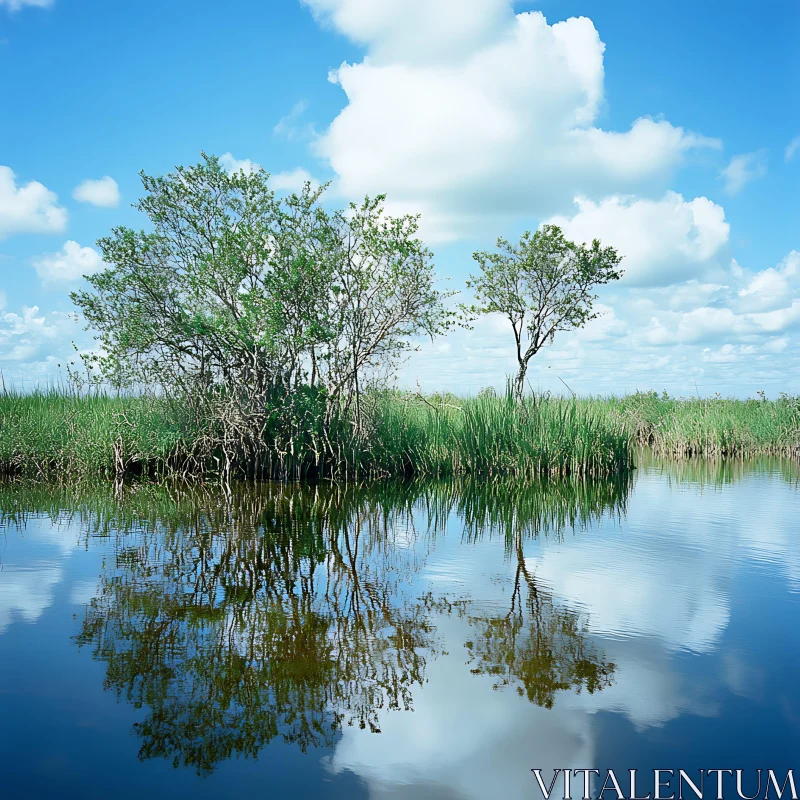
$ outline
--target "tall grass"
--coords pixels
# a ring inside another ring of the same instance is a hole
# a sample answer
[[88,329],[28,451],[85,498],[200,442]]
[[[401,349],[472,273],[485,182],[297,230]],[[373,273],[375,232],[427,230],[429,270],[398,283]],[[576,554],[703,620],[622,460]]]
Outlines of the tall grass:
[[190,427],[189,418],[164,403],[141,397],[120,397],[97,392],[80,395],[66,390],[52,388],[25,394],[9,392],[0,395],[0,471],[47,476],[59,473],[68,477],[107,476],[126,471],[152,472],[167,469],[171,463],[176,463],[200,432]]
[[743,457],[755,455],[777,455],[800,456],[800,398],[784,395],[776,401],[761,399],[738,400],[719,397],[690,399],[677,399],[650,392],[604,401],[609,412],[621,417],[626,430],[637,443],[651,448],[656,454],[683,458],[695,456],[708,457]]
[[428,475],[443,476],[456,474],[533,476],[545,474],[577,474],[596,475],[620,473],[632,467],[630,443],[618,418],[604,414],[600,406],[554,397],[543,398],[527,397],[519,404],[509,392],[499,397],[486,395],[460,400],[410,398],[392,394],[379,401],[374,418],[377,465],[392,472],[407,471]]
[[[546,474],[604,475],[624,472],[632,466],[630,445],[619,420],[601,412],[601,408],[571,400],[530,398],[518,405],[511,396],[482,396],[452,403],[387,392],[370,397],[367,432],[356,435],[349,418],[335,418],[327,435],[331,446],[323,452],[320,431],[279,428],[264,431],[264,446],[255,457],[251,451],[238,453],[237,472],[276,478],[320,476],[352,477],[482,475],[507,475],[529,477]],[[58,390],[0,396],[0,471],[30,474],[97,475],[193,473],[216,469],[223,462],[210,433],[214,420],[204,425],[178,404],[145,397],[114,397],[100,393],[82,396]]]
[[[287,423],[283,405],[277,409],[259,447],[225,454],[235,473],[282,479],[321,477],[369,478],[395,476],[449,477],[454,475],[534,477],[544,475],[608,475],[624,473],[633,467],[635,448],[645,445],[657,454],[674,458],[705,457],[742,457],[760,454],[800,456],[800,400],[783,396],[780,400],[678,399],[652,394],[590,398],[528,397],[518,404],[511,395],[483,394],[473,398],[427,397],[395,392],[379,392],[365,399],[367,426],[356,435],[350,417],[334,417],[326,431],[319,429],[323,415],[313,410],[314,398],[303,398],[305,422],[298,427],[294,416]],[[116,397],[101,392],[84,395],[56,389],[23,394],[10,392],[0,395],[0,472],[63,477],[179,474],[191,477],[222,470],[224,444],[215,436],[213,419],[199,419],[194,410],[173,401],[150,397]]]

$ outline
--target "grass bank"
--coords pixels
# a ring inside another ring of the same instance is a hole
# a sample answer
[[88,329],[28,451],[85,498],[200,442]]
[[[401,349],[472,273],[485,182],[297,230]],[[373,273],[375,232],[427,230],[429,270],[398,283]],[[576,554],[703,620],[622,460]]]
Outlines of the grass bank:
[[235,473],[267,478],[424,476],[441,477],[460,475],[532,477],[545,474],[609,475],[624,472],[632,466],[632,449],[620,417],[607,414],[602,405],[558,398],[528,398],[520,405],[508,396],[483,396],[462,400],[426,398],[397,393],[380,393],[369,398],[366,429],[357,437],[347,417],[334,418],[327,427],[322,424],[322,413],[305,403],[300,423],[295,409],[277,411],[263,429],[260,442],[227,448],[223,432],[215,430],[215,421],[199,419],[180,404],[157,398],[111,396],[100,393],[80,396],[63,391],[0,395],[0,471],[28,475],[110,476],[139,473],[156,477],[175,473],[190,477],[221,470],[230,462]]
[[269,415],[258,443],[229,445],[213,420],[200,418],[184,405],[157,398],[111,396],[101,393],[82,395],[54,390],[22,394],[0,394],[0,472],[38,476],[115,476],[131,474],[200,476],[223,471],[227,463],[235,474],[268,478],[425,476],[429,477],[506,475],[527,478],[543,475],[607,475],[624,473],[632,467],[635,448],[644,445],[661,455],[672,457],[742,457],[760,454],[800,456],[800,399],[784,397],[779,400],[676,399],[649,393],[622,397],[590,398],[528,397],[520,405],[507,395],[466,398],[413,395],[386,391],[369,397],[366,428],[356,437],[349,419],[341,416],[322,426],[322,413],[307,396],[303,401],[302,414],[282,408]]
[[650,447],[656,455],[681,458],[701,457],[712,458],[727,458],[765,455],[800,456],[800,397],[783,396],[777,400],[755,399],[741,400],[718,397],[678,399],[652,392],[639,393],[622,398],[588,401],[607,405],[607,414],[621,416],[626,431],[637,444]]

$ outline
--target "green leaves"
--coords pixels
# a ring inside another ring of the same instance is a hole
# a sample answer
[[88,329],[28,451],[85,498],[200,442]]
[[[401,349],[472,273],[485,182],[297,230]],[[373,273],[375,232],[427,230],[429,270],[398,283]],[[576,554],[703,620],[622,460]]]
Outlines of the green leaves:
[[613,247],[602,247],[600,241],[595,239],[590,247],[567,240],[558,226],[545,225],[534,233],[525,232],[516,246],[501,237],[496,241],[497,252],[476,251],[473,256],[481,271],[477,276],[471,276],[467,284],[475,293],[476,305],[461,308],[468,317],[488,313],[501,313],[509,319],[514,332],[519,370],[516,385],[517,396],[521,395],[528,362],[544,345],[552,341],[557,332],[579,328],[598,315],[593,311],[594,288],[620,278],[623,273],[618,269],[621,259]]
[[200,164],[155,177],[141,174],[145,194],[136,206],[149,219],[148,231],[118,227],[98,243],[108,269],[89,278],[89,288],[71,296],[98,337],[99,353],[87,357],[104,380],[119,388],[154,387],[180,397],[223,397],[228,405],[218,415],[241,451],[264,437],[267,401],[277,391],[289,396],[307,384],[325,389],[330,421],[333,407],[355,414],[355,429],[361,430],[360,392],[374,370],[389,370],[414,336],[439,334],[450,326],[452,314],[444,308],[448,293],[438,291],[431,254],[417,237],[418,223],[416,216],[391,217],[385,213],[383,195],[332,213],[320,204],[324,189],[306,185],[301,191],[279,199],[271,189],[265,171],[227,173],[216,158],[204,154]]

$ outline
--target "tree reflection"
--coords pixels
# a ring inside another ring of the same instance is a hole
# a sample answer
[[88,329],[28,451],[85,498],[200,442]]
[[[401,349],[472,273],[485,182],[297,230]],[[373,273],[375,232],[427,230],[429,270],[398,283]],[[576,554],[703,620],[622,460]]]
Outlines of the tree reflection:
[[394,528],[381,505],[368,502],[354,503],[339,493],[269,487],[209,503],[187,505],[188,517],[138,531],[131,545],[122,532],[117,563],[102,576],[102,594],[90,604],[78,641],[108,665],[106,684],[136,706],[150,709],[146,720],[135,727],[143,742],[140,757],[171,757],[174,764],[190,765],[205,773],[233,754],[253,756],[275,736],[306,748],[331,743],[338,726],[351,723],[377,732],[380,710],[411,707],[411,688],[422,681],[427,653],[436,649],[424,605],[412,603],[397,584],[414,570],[415,553],[392,547],[385,535]]
[[611,684],[615,664],[606,661],[586,636],[578,613],[555,605],[551,594],[540,589],[525,562],[520,538],[517,543],[515,576],[510,609],[506,616],[470,619],[477,635],[467,643],[473,673],[490,675],[496,678],[495,688],[515,686],[519,694],[536,704],[548,708],[553,706],[556,692],[566,690],[596,692]]
[[[614,668],[592,644],[575,612],[557,605],[528,568],[523,552],[526,539],[623,512],[629,484],[598,484],[578,481],[529,484],[378,485],[369,489],[267,485],[240,487],[230,494],[208,489],[133,488],[112,502],[86,495],[71,504],[88,535],[114,536],[116,557],[101,576],[101,592],[87,608],[77,641],[107,665],[105,686],[147,714],[136,726],[142,759],[162,757],[208,774],[221,761],[239,755],[255,757],[267,743],[279,738],[305,749],[333,744],[342,725],[354,725],[377,733],[385,711],[413,709],[413,690],[425,681],[427,663],[442,652],[436,621],[444,614],[459,613],[472,632],[466,644],[472,672],[494,676],[498,687],[513,685],[532,702],[551,708],[558,691],[601,690],[611,682]],[[420,577],[421,568],[455,516],[466,539],[503,534],[514,575],[509,612],[487,612],[476,598],[436,596]]]

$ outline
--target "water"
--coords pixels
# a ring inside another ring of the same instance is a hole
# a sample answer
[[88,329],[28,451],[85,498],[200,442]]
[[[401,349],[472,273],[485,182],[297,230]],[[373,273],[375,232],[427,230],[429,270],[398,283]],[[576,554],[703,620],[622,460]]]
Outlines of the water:
[[266,486],[234,490],[140,487],[88,489],[0,484],[0,797],[241,797],[249,791],[265,797],[488,798],[541,797],[530,769],[595,768],[627,775],[627,769],[799,768],[800,690],[798,683],[800,588],[800,498],[797,469],[786,462],[735,464],[644,465],[630,482],[385,486],[367,490]]

